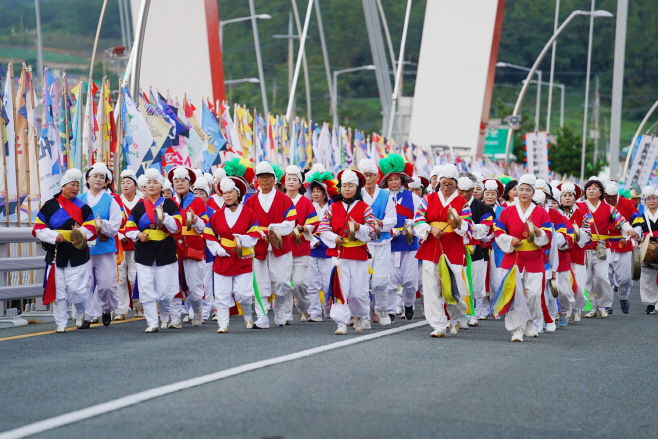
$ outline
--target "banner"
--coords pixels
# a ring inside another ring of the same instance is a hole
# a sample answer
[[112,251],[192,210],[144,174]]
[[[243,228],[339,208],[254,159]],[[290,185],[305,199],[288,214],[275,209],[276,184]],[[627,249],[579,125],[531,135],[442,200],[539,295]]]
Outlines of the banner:
[[538,178],[549,181],[548,156],[548,137],[546,131],[540,131],[538,132],[529,132],[525,134],[526,152],[526,158],[528,169],[528,173],[533,173]]
[[46,201],[52,198],[59,190],[59,183],[61,179],[60,135],[59,130],[59,118],[57,114],[58,107],[57,102],[56,80],[47,67],[44,76],[43,103],[43,113],[38,150],[40,189],[42,201]]
[[15,135],[14,105],[12,93],[12,78],[11,69],[8,69],[2,101],[2,113],[6,120],[5,127],[5,133],[3,149],[4,162],[5,164],[7,185],[6,190],[6,200],[8,204],[7,214],[10,215],[14,214],[16,210],[16,205],[18,197],[16,159]]
[[124,141],[124,152],[128,164],[127,168],[133,170],[138,176],[143,173],[142,166],[142,160],[153,144],[154,140],[150,132],[149,127],[135,104],[126,88],[122,86],[122,122],[125,130]]
[[639,140],[639,144],[631,167],[628,176],[625,181],[624,190],[630,189],[632,183],[636,182],[638,187],[639,193],[648,183],[658,155],[658,138],[644,133]]

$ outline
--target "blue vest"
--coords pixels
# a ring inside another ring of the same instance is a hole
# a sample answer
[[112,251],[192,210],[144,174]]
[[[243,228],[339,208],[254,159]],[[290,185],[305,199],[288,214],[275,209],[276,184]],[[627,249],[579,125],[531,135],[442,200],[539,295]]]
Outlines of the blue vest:
[[[494,260],[496,268],[500,268],[502,261],[504,257],[505,253],[499,248],[494,239],[492,244]],[[496,220],[498,220],[501,214],[504,209],[502,206],[496,205],[494,211],[496,216]]]
[[[206,263],[208,264],[212,264],[214,262],[215,256],[211,253],[206,244],[206,242],[204,239],[204,247],[206,259]],[[211,208],[206,206],[207,210],[207,214],[209,219],[211,218],[215,211]]]
[[[404,224],[407,219],[413,219],[414,214],[415,212],[412,191],[404,190],[393,196],[397,200],[397,204],[404,207],[407,212],[410,212],[410,216],[403,215],[396,208],[397,222],[395,226],[397,230],[401,231]],[[395,252],[408,251],[413,251],[418,250],[419,246],[418,238],[415,235],[411,244],[407,244],[405,237],[401,234],[392,239],[391,246],[391,251]]]
[[[385,216],[385,211],[389,200],[390,194],[388,190],[384,190],[380,189],[378,195],[371,206],[373,214],[376,219],[383,220]],[[375,242],[379,242],[391,238],[390,232],[381,232],[381,236],[380,239],[375,239]]]
[[[311,252],[310,256],[312,257],[319,258],[331,258],[327,254],[328,247],[326,245],[322,240],[318,238],[319,240],[319,246],[315,248],[311,248]],[[331,200],[327,203],[330,205],[332,204]],[[320,222],[323,218],[319,218]]]
[[[92,207],[94,218],[98,216],[103,220],[109,220],[110,213],[113,197],[106,192],[104,192],[96,205]],[[107,241],[101,241],[98,237],[96,240],[96,245],[89,247],[90,251],[90,255],[98,255],[117,252],[115,237],[107,237]],[[86,192],[79,197],[86,205],[88,192]]]

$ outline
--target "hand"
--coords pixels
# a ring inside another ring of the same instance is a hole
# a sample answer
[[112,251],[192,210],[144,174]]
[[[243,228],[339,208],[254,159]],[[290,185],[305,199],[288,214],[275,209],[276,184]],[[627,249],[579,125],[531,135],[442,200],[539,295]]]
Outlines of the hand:
[[58,234],[55,240],[57,244],[60,244],[66,242],[66,241],[62,235],[60,234]]
[[629,236],[637,241],[641,238],[639,236],[638,233],[634,230],[632,230],[628,232],[628,234]]
[[536,238],[539,238],[541,235],[542,230],[540,228],[536,227],[534,229],[534,233]]
[[193,213],[192,218],[192,222],[194,225],[198,221],[199,217],[194,213]]
[[121,242],[124,243],[130,242],[129,241],[129,239],[125,237],[123,237],[122,239],[121,237]]
[[137,235],[137,239],[138,238],[140,242],[145,242],[149,241],[148,235],[147,234],[143,232],[139,232]]
[[380,227],[383,227],[383,220],[377,219],[375,219],[377,223]]
[[621,240],[620,238],[619,245],[621,247],[625,247],[627,243],[627,240],[623,238]]
[[359,223],[353,222],[355,231],[358,231],[360,229],[361,225]]
[[552,279],[556,279],[557,277],[557,273],[554,271],[552,271]]
[[299,225],[297,225],[296,227],[298,231],[298,232],[303,233],[304,229],[303,226]]
[[512,237],[511,243],[512,247],[516,248],[521,246],[522,244],[521,240],[515,237]]
[[335,243],[338,245],[343,244],[345,242],[343,237],[341,236],[337,236],[335,240]]
[[440,239],[444,233],[444,231],[438,228],[434,227],[432,227],[431,230],[432,235],[437,239]]

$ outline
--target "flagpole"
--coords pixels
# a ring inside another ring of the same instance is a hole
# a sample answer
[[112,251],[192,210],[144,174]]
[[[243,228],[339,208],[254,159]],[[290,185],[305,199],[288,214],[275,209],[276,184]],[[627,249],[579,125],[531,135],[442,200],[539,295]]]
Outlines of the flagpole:
[[65,140],[66,162],[66,170],[70,169],[70,140],[69,117],[69,112],[70,112],[68,91],[67,80],[67,75],[65,71],[62,80],[62,86],[64,103],[65,123]]
[[[39,181],[41,180],[40,176],[39,155],[39,145],[37,131],[37,126],[33,127],[34,131],[35,146],[36,150],[32,153],[36,154],[36,166],[37,174]],[[33,75],[30,75],[30,88],[33,92],[32,93],[32,99],[34,96]],[[42,205],[41,194],[41,190],[40,185],[38,188],[40,197],[39,204],[39,210]],[[31,227],[32,223],[31,216],[32,212],[30,208],[29,215],[29,224]],[[33,99],[33,108],[36,109],[36,103]],[[29,120],[28,122],[28,131],[29,129]],[[36,116],[35,118],[35,124],[36,122]],[[31,251],[31,244],[30,249]]]
[[[17,150],[18,132],[16,129],[16,106],[14,88],[14,82],[13,67],[11,63],[9,65],[9,69],[11,77],[11,98],[14,99],[12,107],[13,111],[13,115],[15,136],[15,142],[14,146],[15,150],[14,154],[15,160],[17,186],[16,184],[17,192],[17,197],[16,201],[17,205],[17,226],[21,228],[20,209],[21,204],[20,199],[20,188],[18,182],[18,173],[19,167]],[[19,245],[19,254],[20,252],[20,243]]]
[[3,163],[5,195],[5,210],[6,226],[9,227],[9,192],[7,174],[7,157],[4,153],[5,135],[5,127],[4,118],[0,117],[0,140],[3,147],[3,151],[1,152],[3,159]]
[[[30,159],[29,142],[29,129],[30,121],[26,119],[27,120],[26,127],[26,133],[25,138],[27,141],[27,145],[25,145],[26,158],[27,166],[27,195],[28,217],[28,226],[32,226],[31,221],[31,195],[32,190],[31,185]],[[31,65],[27,71],[26,69],[26,81],[29,82],[30,93],[33,95],[34,93],[32,87],[33,86],[31,82],[28,78],[29,73],[31,72]],[[28,97],[26,92],[26,106]],[[26,89],[27,89],[28,84],[26,83]]]
[[[120,175],[119,170],[121,167],[121,157],[123,149],[123,124],[121,111],[122,105],[122,98],[121,87],[120,87],[117,107],[119,112],[118,123],[116,127],[117,131],[117,144],[115,152],[115,160],[114,164],[115,172],[115,180],[119,178]],[[117,194],[122,195],[121,182],[122,181],[118,180],[117,189]]]
[[107,0],[104,0],[97,26],[97,29],[94,42],[91,60],[90,70],[89,77],[91,81],[91,77],[92,79],[96,52],[101,28],[104,15],[107,4]]

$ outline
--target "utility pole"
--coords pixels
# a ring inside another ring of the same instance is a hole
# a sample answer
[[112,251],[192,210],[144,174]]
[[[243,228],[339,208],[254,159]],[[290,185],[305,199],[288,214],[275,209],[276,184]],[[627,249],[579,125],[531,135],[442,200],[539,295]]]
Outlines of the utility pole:
[[594,149],[593,164],[597,164],[600,133],[599,129],[600,107],[599,82],[599,78],[598,74],[595,78],[595,91],[594,106],[592,116],[592,122],[595,128],[591,131],[590,136],[594,141]]

